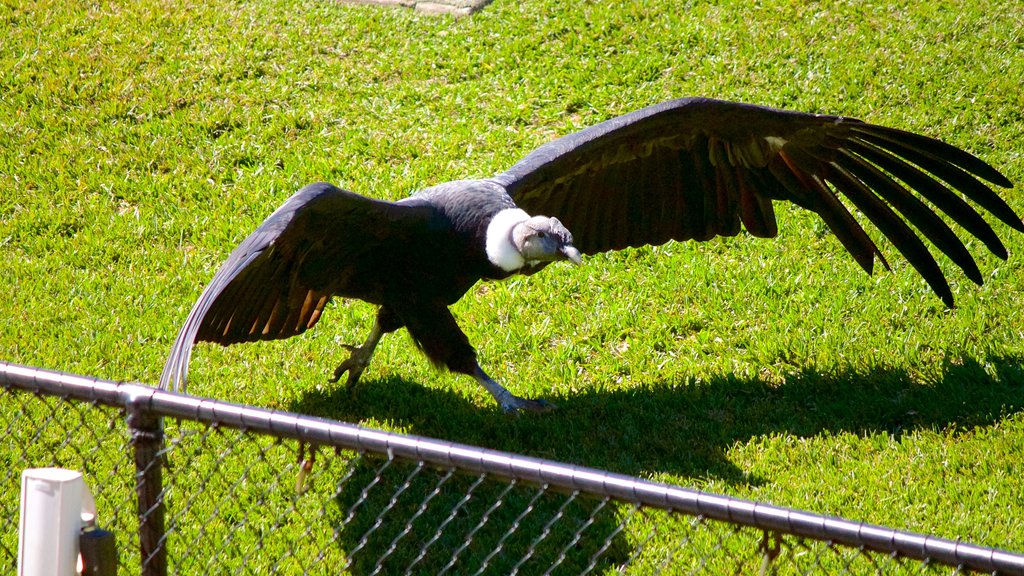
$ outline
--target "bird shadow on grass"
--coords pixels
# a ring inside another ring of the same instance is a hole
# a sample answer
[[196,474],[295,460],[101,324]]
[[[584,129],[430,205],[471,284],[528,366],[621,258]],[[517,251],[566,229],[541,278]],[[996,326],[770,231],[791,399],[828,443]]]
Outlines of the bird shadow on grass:
[[[731,445],[764,435],[787,434],[802,437],[839,433],[900,435],[916,429],[952,429],[954,433],[989,424],[1024,409],[1024,358],[995,356],[982,363],[971,358],[946,363],[937,379],[925,383],[905,370],[885,368],[820,371],[810,367],[790,376],[780,385],[760,379],[724,374],[702,381],[661,381],[641,388],[587,391],[548,398],[560,407],[555,413],[507,417],[493,409],[484,409],[458,393],[423,386],[403,378],[367,379],[352,394],[343,386],[307,393],[290,407],[293,411],[344,421],[384,420],[411,433],[635,475],[667,474],[718,479],[737,484],[761,483],[729,461],[726,452]],[[561,495],[539,494],[536,489],[491,481],[475,487],[476,477],[457,475],[443,482],[446,489],[435,492],[441,472],[420,473],[406,464],[382,467],[371,458],[364,458],[350,472],[355,485],[388,486],[368,493],[358,490],[340,491],[336,497],[340,510],[365,509],[338,533],[356,574],[413,565],[428,572],[441,572],[449,561],[455,574],[487,567],[486,573],[509,573],[520,559],[522,574],[558,562],[559,571],[579,572],[599,557],[597,568],[617,566],[634,552],[618,528],[629,508]],[[415,546],[392,546],[412,533],[420,535]],[[473,542],[472,548],[452,556],[464,542]],[[520,551],[520,555],[489,553],[500,549]]]
[[937,379],[925,383],[905,370],[884,368],[819,371],[810,367],[788,376],[782,385],[724,373],[703,381],[663,381],[634,389],[596,390],[546,397],[559,407],[554,413],[505,416],[494,407],[482,408],[457,392],[427,387],[403,378],[367,379],[352,392],[341,386],[306,393],[289,407],[296,412],[345,421],[383,420],[414,434],[588,466],[632,475],[666,473],[681,476],[718,478],[732,483],[749,483],[752,479],[729,461],[724,452],[735,443],[775,432],[803,437],[846,432],[857,434],[886,433],[897,437],[911,430],[925,428],[962,430],[994,423],[1007,415],[1024,410],[1024,357],[989,357],[986,366],[972,357],[946,363]]

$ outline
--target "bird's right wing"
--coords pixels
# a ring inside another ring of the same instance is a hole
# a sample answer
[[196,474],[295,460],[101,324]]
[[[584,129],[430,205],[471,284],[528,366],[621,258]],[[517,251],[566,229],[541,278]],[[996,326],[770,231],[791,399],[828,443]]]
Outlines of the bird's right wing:
[[706,240],[716,236],[737,234],[743,226],[755,236],[772,237],[778,234],[772,201],[787,200],[818,213],[860,265],[870,274],[876,256],[886,263],[880,251],[839,197],[849,200],[907,258],[948,306],[953,306],[952,294],[940,268],[910,224],[980,284],[983,277],[965,246],[936,212],[942,212],[984,243],[995,255],[1006,258],[1006,249],[980,213],[954,190],[1017,230],[1024,231],[1020,217],[978,178],[1006,187],[1012,184],[992,167],[967,152],[932,138],[843,117],[809,114],[717,100],[694,98],[670,101],[626,114],[542,145],[494,180],[503,185],[519,207],[532,214],[558,217],[574,235],[574,243],[584,254],[661,243],[671,240]]
[[351,280],[389,249],[399,250],[417,234],[437,226],[438,216],[435,210],[425,205],[394,203],[367,198],[324,183],[308,185],[292,196],[234,250],[216,273],[191,310],[170,351],[160,381],[160,389],[183,389],[187,379],[188,364],[194,342],[209,341],[225,345],[241,342],[285,338],[302,333],[316,324],[324,307],[340,284]]

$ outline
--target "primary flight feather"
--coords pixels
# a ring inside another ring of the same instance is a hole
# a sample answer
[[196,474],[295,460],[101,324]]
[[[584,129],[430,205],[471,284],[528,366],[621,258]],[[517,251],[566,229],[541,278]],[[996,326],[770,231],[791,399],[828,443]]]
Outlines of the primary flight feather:
[[161,377],[161,388],[184,388],[193,343],[205,340],[222,344],[291,337],[315,326],[327,302],[334,296],[361,299],[380,307],[370,335],[361,346],[346,346],[351,356],[334,371],[333,381],[347,373],[349,386],[358,381],[382,335],[404,327],[433,364],[474,377],[506,412],[548,410],[550,403],[515,396],[488,376],[478,364],[475,351],[447,308],[481,279],[502,279],[517,273],[531,274],[556,261],[581,262],[581,254],[737,234],[743,228],[757,237],[777,236],[774,201],[790,201],[819,215],[862,268],[870,274],[876,257],[888,268],[882,253],[840,198],[850,203],[909,261],[946,305],[953,307],[952,291],[922,236],[980,286],[983,277],[970,253],[940,214],[944,214],[1003,260],[1008,252],[981,212],[987,212],[1015,230],[1024,231],[1022,219],[984,182],[1010,188],[1010,181],[979,158],[938,140],[845,117],[809,114],[702,98],[671,100],[627,114],[542,145],[508,170],[490,179],[447,182],[395,202],[370,199],[323,183],[307,186],[290,198],[232,252],[194,306],[173,345]]

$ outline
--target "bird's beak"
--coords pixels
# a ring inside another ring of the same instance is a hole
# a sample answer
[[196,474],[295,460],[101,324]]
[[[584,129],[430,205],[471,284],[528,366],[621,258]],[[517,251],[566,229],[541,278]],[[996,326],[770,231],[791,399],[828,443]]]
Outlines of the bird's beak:
[[571,245],[564,245],[560,250],[563,256],[568,260],[574,264],[578,265],[582,263],[582,259],[581,254],[578,249]]

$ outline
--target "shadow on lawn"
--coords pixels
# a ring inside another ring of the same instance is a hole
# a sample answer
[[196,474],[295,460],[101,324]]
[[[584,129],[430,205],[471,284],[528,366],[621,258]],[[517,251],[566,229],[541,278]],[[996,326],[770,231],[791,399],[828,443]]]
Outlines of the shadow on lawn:
[[[905,371],[881,368],[863,371],[821,372],[810,368],[789,377],[782,386],[772,386],[759,379],[723,375],[704,382],[662,382],[646,388],[618,391],[594,391],[549,398],[559,406],[557,413],[510,418],[475,405],[453,392],[427,388],[401,378],[364,381],[351,396],[343,386],[322,392],[310,392],[289,408],[295,411],[340,420],[384,419],[417,434],[637,475],[667,473],[700,477],[712,476],[734,483],[757,483],[725,457],[725,450],[735,443],[775,432],[805,437],[840,432],[901,434],[922,427],[961,430],[992,423],[1024,408],[1024,362],[1019,358],[990,358],[988,370],[973,358],[945,365],[939,380],[921,384]],[[501,482],[484,482],[448,525],[444,520],[475,479],[457,475],[434,498],[428,514],[417,515],[417,510],[438,483],[437,471],[410,476],[411,465],[400,463],[382,473],[379,462],[363,458],[353,471],[349,486],[386,485],[361,503],[359,488],[337,494],[338,508],[365,507],[367,512],[340,531],[342,549],[351,552],[353,574],[372,573],[379,558],[388,559],[384,569],[409,565],[431,533],[443,532],[443,538],[417,566],[437,573],[464,541],[475,543],[453,568],[456,572],[475,569],[499,543],[506,550],[526,551],[567,497],[547,494],[532,503],[533,511],[517,520],[536,491],[520,486],[507,495]],[[609,548],[601,557],[598,573],[629,558],[630,546],[616,529],[626,510],[613,505],[594,513],[595,501],[579,500],[561,509],[563,517],[523,567],[524,574],[562,558],[561,568],[579,573],[607,538]],[[407,525],[418,536],[416,544],[387,553],[388,546]],[[509,573],[503,553],[491,558],[493,573]],[[391,497],[397,498],[384,523],[371,528]],[[488,528],[475,533],[474,526],[489,515]],[[582,526],[587,537],[573,541]],[[362,540],[368,531],[375,534],[371,542]],[[487,512],[499,500],[504,505]]]
[[711,476],[738,483],[749,482],[747,476],[728,461],[723,452],[732,444],[770,433],[786,433],[804,437],[841,432],[863,433],[882,432],[898,436],[914,428],[965,428],[991,424],[1008,414],[1024,410],[1024,358],[988,358],[991,373],[974,358],[946,365],[939,380],[921,384],[905,371],[882,368],[859,371],[821,372],[811,367],[788,377],[780,387],[756,378],[740,378],[727,373],[703,382],[662,382],[648,387],[613,391],[586,391],[563,396],[548,396],[560,409],[549,414],[504,417],[495,408],[483,409],[454,392],[428,388],[403,378],[367,379],[350,395],[344,386],[308,393],[289,408],[297,412],[346,421],[359,421],[368,418],[392,422],[415,434],[589,466],[632,475],[665,472],[677,475],[700,477]]

